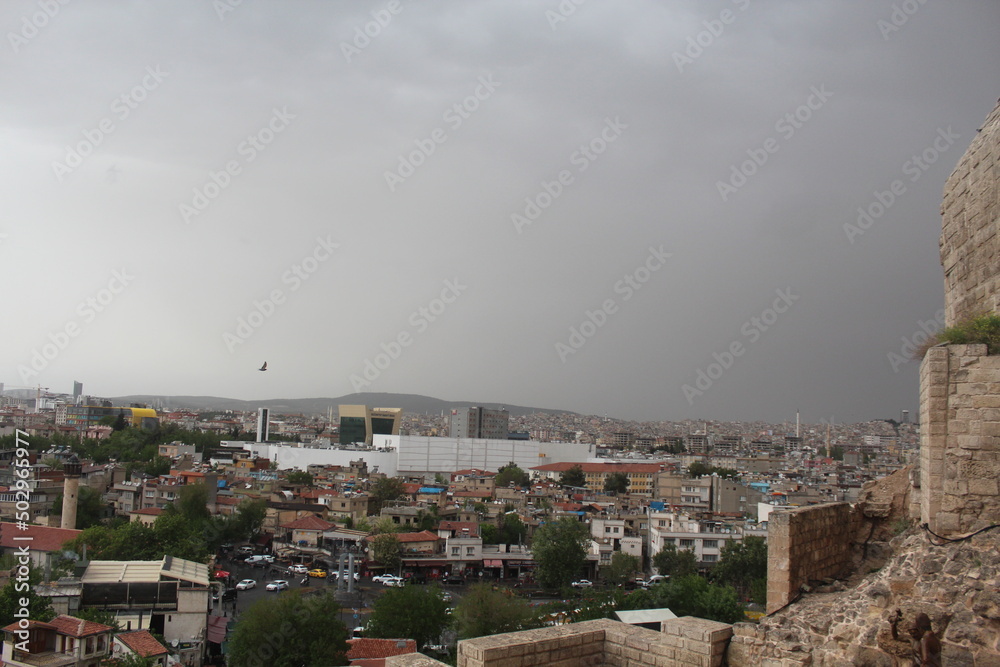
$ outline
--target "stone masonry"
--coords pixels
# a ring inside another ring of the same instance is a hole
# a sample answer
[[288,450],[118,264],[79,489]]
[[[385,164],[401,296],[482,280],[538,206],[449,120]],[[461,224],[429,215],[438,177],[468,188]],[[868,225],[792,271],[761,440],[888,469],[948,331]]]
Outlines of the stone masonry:
[[858,517],[849,503],[833,503],[771,513],[768,530],[768,571],[767,612],[771,613],[793,600],[803,585],[811,581],[843,576],[851,566],[854,539],[857,532]]
[[921,521],[928,524],[937,534],[948,535],[970,532],[1000,522],[1000,355],[986,356],[986,345],[952,345],[930,348],[921,366],[921,422],[923,426],[920,458],[921,478]]
[[945,306],[946,326],[951,326],[969,316],[985,312],[1000,313],[1000,189],[998,185],[1000,170],[1000,104],[993,110],[946,182],[941,210],[943,220],[940,242],[940,255],[945,277]]
[[[481,637],[459,642],[457,667],[671,667],[678,665],[697,667],[721,667],[732,630],[732,625],[691,617],[683,617],[665,622],[661,632],[606,619],[589,621],[539,629]],[[419,654],[387,658],[386,667],[435,667],[445,664]]]

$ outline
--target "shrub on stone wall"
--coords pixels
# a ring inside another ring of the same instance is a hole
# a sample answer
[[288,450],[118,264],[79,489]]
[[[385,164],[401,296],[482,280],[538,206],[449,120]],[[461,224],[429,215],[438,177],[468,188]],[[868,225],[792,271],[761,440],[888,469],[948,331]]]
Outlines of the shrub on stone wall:
[[930,348],[939,344],[985,344],[990,355],[1000,354],[1000,314],[994,314],[988,313],[969,318],[953,326],[944,329],[926,342],[918,351],[917,356],[923,357]]

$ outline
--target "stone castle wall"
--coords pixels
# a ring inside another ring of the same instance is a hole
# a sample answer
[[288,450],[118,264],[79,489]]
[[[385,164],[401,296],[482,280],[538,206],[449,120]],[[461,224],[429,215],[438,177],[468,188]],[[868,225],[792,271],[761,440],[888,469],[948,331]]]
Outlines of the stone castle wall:
[[768,561],[767,612],[771,613],[792,601],[799,593],[801,586],[811,581],[842,576],[851,567],[853,546],[859,518],[849,503],[831,503],[771,513],[768,528]]
[[940,241],[940,256],[945,275],[945,301],[946,325],[951,326],[966,317],[984,312],[1000,313],[1000,189],[998,185],[1000,170],[1000,104],[988,116],[983,127],[973,140],[946,183],[941,210],[943,220]]
[[986,356],[986,345],[953,345],[930,348],[921,366],[921,450],[920,454],[921,484],[921,522],[926,523],[938,534],[951,535],[970,532],[1000,522],[1000,355]]

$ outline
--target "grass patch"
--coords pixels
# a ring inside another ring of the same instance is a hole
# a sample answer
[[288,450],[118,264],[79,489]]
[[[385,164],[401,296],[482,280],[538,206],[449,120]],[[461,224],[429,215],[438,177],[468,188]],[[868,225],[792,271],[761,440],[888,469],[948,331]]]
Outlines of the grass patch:
[[992,355],[1000,354],[1000,314],[981,314],[967,319],[951,327],[946,328],[930,339],[914,354],[918,358],[922,358],[931,347],[941,344],[985,344],[987,348],[987,354]]

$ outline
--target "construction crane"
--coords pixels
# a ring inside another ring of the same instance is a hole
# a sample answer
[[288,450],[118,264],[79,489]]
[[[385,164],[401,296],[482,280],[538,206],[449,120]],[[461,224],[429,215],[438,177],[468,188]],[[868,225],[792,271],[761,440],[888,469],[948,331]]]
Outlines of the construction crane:
[[35,413],[40,412],[40,400],[42,391],[49,392],[49,387],[33,386],[9,385],[3,384],[1,385],[4,392],[8,389],[33,389],[36,391],[35,402]]

